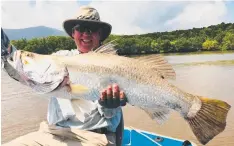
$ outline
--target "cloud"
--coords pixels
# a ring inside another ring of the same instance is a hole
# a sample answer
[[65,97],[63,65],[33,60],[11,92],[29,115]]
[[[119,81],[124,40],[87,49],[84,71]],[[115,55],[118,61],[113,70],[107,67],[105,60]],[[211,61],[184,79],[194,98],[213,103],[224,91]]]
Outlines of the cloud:
[[224,1],[211,1],[207,2],[197,1],[198,2],[190,1],[160,1],[130,2],[132,1],[124,2],[125,1],[118,2],[114,1],[110,2],[102,1],[104,2],[93,2],[90,4],[99,10],[103,20],[110,22],[113,26],[113,33],[118,34],[125,34],[146,33],[162,31],[169,31],[179,29],[187,29],[195,27],[202,27],[217,24],[226,21],[227,12],[227,8]]
[[[113,33],[118,34],[126,34],[145,33],[155,31],[159,31],[163,29],[163,22],[165,22],[165,20],[169,19],[173,16],[176,15],[177,11],[180,11],[180,7],[185,4],[180,2],[174,3],[157,1],[151,2],[153,1],[139,2],[140,1],[134,2],[125,2],[123,1],[119,2],[113,1],[115,2],[109,2],[103,1],[105,2],[92,2],[90,5],[98,9],[99,12],[102,20],[111,23],[113,27]],[[173,12],[174,10],[174,13],[170,13]]]
[[[105,21],[109,23],[113,26],[112,33],[115,34],[138,34],[162,31],[168,31],[178,29],[187,29],[195,27],[202,27],[232,20],[230,14],[230,8],[227,7],[226,2],[220,1],[212,1],[206,2],[198,1],[196,2],[186,1],[126,1],[93,1],[88,4],[94,7],[99,11],[102,21]],[[55,28],[62,30],[62,22],[66,19],[73,18],[81,4],[76,1],[38,1],[34,2],[22,1],[14,2],[4,1],[2,4],[2,24],[3,28],[22,28],[42,25]]]
[[37,1],[34,3],[27,1],[3,1],[2,4],[2,27],[5,28],[22,28],[34,26],[40,26],[42,25],[55,28],[62,30],[62,22],[69,17],[74,17],[79,7],[78,3],[75,1]]
[[179,29],[183,28],[184,29],[188,29],[194,27],[202,27],[217,24],[223,22],[225,19],[226,14],[227,16],[227,9],[224,2],[220,1],[216,2],[202,2],[198,3],[196,2],[192,2],[185,6],[182,12],[174,18],[170,20],[165,23],[169,28],[175,29]]

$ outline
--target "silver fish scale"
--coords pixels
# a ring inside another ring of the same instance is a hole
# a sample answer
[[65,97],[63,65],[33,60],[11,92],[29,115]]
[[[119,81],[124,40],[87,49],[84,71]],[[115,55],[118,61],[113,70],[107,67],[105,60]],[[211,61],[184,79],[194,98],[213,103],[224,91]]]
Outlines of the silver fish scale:
[[127,97],[128,101],[129,104],[139,106],[145,108],[154,108],[158,106],[162,106],[174,109],[179,107],[179,110],[182,110],[180,105],[182,105],[185,103],[182,101],[178,101],[179,99],[174,95],[166,90],[163,90],[163,88],[159,86],[153,86],[140,84],[132,80],[127,79],[118,75],[112,75],[104,74],[100,75],[96,73],[73,72],[69,72],[71,82],[74,84],[80,84],[90,88],[90,92],[80,95],[81,98],[91,100],[96,100],[101,97],[100,96],[100,91],[107,87],[109,85],[116,83],[123,89]]
[[151,108],[159,106],[165,105],[166,101],[173,96],[171,95],[170,95],[159,87],[155,87],[147,85],[138,84],[131,81],[130,84],[131,86],[126,87],[123,89],[126,89],[126,96],[127,96],[130,103],[131,104],[143,107]]

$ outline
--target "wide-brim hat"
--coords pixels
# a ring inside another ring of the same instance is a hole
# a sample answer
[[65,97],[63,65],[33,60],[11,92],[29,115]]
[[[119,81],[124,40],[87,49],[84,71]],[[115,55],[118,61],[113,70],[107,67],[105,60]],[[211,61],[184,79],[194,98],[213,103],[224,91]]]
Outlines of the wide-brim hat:
[[109,23],[101,21],[100,18],[98,11],[94,8],[87,6],[83,6],[82,8],[81,6],[75,18],[74,19],[70,19],[66,20],[63,22],[63,26],[65,31],[69,36],[73,38],[72,35],[72,28],[77,25],[87,25],[92,26],[93,24],[96,28],[98,26],[100,27],[102,31],[101,36],[101,41],[103,41],[110,35],[112,27]]

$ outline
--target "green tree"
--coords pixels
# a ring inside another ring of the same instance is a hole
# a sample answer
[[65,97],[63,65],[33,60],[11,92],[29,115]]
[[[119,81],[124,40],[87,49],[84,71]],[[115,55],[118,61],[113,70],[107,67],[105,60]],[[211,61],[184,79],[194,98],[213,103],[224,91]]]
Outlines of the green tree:
[[156,40],[152,40],[151,43],[152,52],[157,53],[160,51],[159,46],[159,42],[158,44]]
[[215,40],[206,40],[202,45],[202,49],[205,50],[214,50],[218,48],[218,42]]
[[[198,28],[194,28],[186,30],[177,30],[169,32],[158,32],[145,34],[135,35],[111,35],[103,42],[104,44],[110,41],[115,40],[120,54],[124,54],[129,55],[133,54],[150,53],[183,52],[187,52],[204,50],[208,51],[221,50],[234,50],[234,23],[222,23],[217,25],[212,25],[208,27]],[[16,48],[23,50],[45,54],[50,54],[53,52],[60,50],[70,50],[76,48],[74,41],[70,37],[60,36],[50,36],[43,38],[36,38],[29,40],[24,39],[18,40],[12,40],[12,44],[16,46]]]
[[226,33],[225,37],[224,37],[221,45],[221,49],[222,51],[227,50],[234,50],[234,33],[227,32],[229,33]]

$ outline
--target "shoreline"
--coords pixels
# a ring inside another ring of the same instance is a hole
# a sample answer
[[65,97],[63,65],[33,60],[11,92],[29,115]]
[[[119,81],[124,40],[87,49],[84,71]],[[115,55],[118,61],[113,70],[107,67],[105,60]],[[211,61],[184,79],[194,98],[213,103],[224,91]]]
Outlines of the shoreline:
[[155,55],[159,54],[157,55],[170,56],[176,56],[191,55],[213,55],[217,54],[215,55],[220,54],[230,54],[234,53],[234,50],[230,50],[224,51],[217,50],[215,51],[201,51],[185,52],[177,52],[161,53],[146,53],[130,54],[119,54],[121,55],[125,55],[129,57],[141,56],[150,55]]

